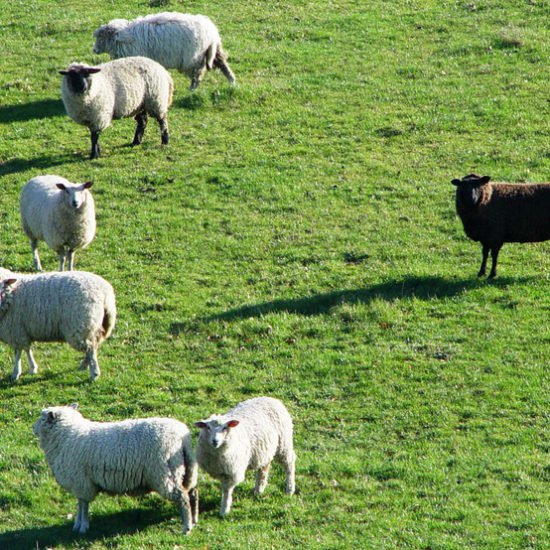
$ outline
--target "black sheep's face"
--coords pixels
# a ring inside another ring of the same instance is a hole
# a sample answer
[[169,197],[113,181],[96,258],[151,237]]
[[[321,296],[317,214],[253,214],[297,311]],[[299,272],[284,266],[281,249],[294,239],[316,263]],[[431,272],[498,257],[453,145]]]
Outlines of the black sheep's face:
[[96,67],[76,67],[72,67],[65,71],[58,71],[67,78],[69,90],[74,94],[80,95],[86,93],[89,89],[91,85],[91,75],[92,75],[100,71],[100,69]]
[[458,179],[453,179],[451,183],[457,187],[457,203],[466,206],[474,207],[479,203],[482,191],[482,186],[487,184],[490,180],[490,176],[478,176],[474,174],[469,174],[460,180]]

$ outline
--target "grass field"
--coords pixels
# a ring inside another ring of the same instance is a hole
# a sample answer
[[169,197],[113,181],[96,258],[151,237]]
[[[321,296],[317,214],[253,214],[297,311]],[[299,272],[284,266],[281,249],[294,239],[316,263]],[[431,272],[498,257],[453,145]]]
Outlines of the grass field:
[[[76,1],[0,0],[3,53],[0,59],[0,265],[18,271],[32,270],[30,247],[20,228],[18,198],[22,184],[37,174],[54,173],[75,181],[93,180],[99,224],[95,242],[76,256],[77,267],[103,275],[116,289],[119,316],[115,332],[99,351],[102,376],[94,385],[77,368],[81,356],[64,344],[37,344],[35,353],[41,371],[11,384],[12,351],[0,345],[0,549],[353,548],[546,548],[550,547],[549,282],[548,243],[503,246],[496,281],[477,280],[482,247],[466,238],[455,214],[452,178],[475,172],[510,181],[550,181],[549,3],[545,0],[413,1],[318,0],[113,1],[84,4]],[[154,494],[143,498],[99,496],[91,506],[91,529],[85,537],[71,533],[77,500],[56,485],[30,427],[44,406],[78,402],[84,415],[97,421],[146,416],[173,416],[188,424],[257,394],[282,398],[295,418],[298,492],[293,498],[284,494],[284,473],[275,467],[264,498],[252,497],[253,475],[236,490],[231,516],[219,519],[220,485],[201,472],[201,519],[190,537],[182,537],[177,509]],[[189,80],[174,71],[175,99],[169,115],[171,144],[162,149],[158,127],[151,121],[142,146],[131,149],[134,121],[117,121],[101,136],[102,159],[89,161],[89,132],[63,114],[58,71],[75,60],[97,63],[108,59],[92,53],[94,29],[111,19],[168,10],[207,14],[217,23],[239,84],[232,90],[220,72],[209,73],[195,93],[188,92]],[[56,254],[41,246],[44,268],[56,268]]]

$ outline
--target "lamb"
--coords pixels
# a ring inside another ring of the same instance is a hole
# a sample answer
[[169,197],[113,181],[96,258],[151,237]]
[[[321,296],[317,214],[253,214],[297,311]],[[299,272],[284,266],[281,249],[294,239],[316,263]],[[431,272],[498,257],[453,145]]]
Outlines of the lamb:
[[94,33],[95,42],[93,50],[95,54],[108,53],[112,59],[133,56],[145,56],[155,60],[167,69],[174,68],[192,79],[190,89],[193,90],[197,88],[205,72],[215,67],[220,69],[231,85],[235,85],[235,77],[227,62],[227,56],[223,50],[219,32],[214,23],[207,16],[185,14],[174,12],[166,12],[137,18],[132,21],[121,19],[115,19],[97,29]]
[[158,120],[161,132],[161,144],[166,145],[169,141],[167,115],[168,109],[172,102],[173,84],[172,78],[161,65],[150,59],[143,57],[132,57],[109,62],[93,67],[85,64],[73,63],[67,69],[59,72],[64,76],[62,82],[62,98],[68,116],[76,122],[89,128],[91,135],[91,159],[99,158],[100,153],[99,134],[110,125],[113,119],[134,116],[137,125],[132,145],[140,145],[150,115]]
[[518,184],[490,182],[490,177],[470,174],[460,179],[453,179],[452,184],[456,186],[456,210],[462,221],[466,235],[472,240],[482,242],[482,261],[478,276],[485,275],[489,251],[491,251],[492,265],[489,278],[494,278],[497,273],[497,262],[499,251],[505,242],[538,242],[550,239],[550,183],[534,184]]
[[75,406],[57,406],[44,409],[33,427],[34,434],[40,438],[40,445],[57,482],[78,499],[78,510],[73,530],[83,534],[89,530],[88,506],[100,492],[135,495],[155,491],[165,498],[180,505],[183,531],[186,535],[198,521],[197,467],[193,451],[190,431],[184,423],[168,418],[153,418],[125,420],[117,422],[95,422],[84,418]]
[[75,184],[62,177],[54,175],[44,175],[35,177],[27,182],[23,188],[20,197],[21,218],[23,230],[30,240],[35,269],[40,272],[42,268],[37,247],[38,240],[44,240],[48,246],[57,252],[59,260],[59,270],[63,271],[67,260],[69,270],[73,270],[75,250],[88,246],[95,236],[96,224],[94,200],[89,190],[94,185],[91,181],[80,184]]
[[109,337],[114,327],[116,316],[115,296],[112,286],[100,276],[91,273],[75,271],[25,275],[2,270],[0,284],[0,340],[12,347],[15,352],[14,370],[11,377],[14,382],[21,376],[21,354],[24,349],[27,356],[30,374],[35,374],[38,369],[31,350],[32,342],[64,341],[77,350],[85,352],[85,356],[80,366],[81,371],[89,367],[90,379],[95,380],[101,375],[97,357],[97,351],[101,343]]
[[230,511],[232,503],[232,495],[234,488],[244,480],[246,469],[257,470],[254,494],[262,494],[265,489],[272,460],[276,457],[286,468],[286,492],[292,495],[295,490],[295,463],[296,457],[293,447],[293,425],[291,417],[281,401],[268,397],[260,397],[243,401],[224,415],[212,415],[205,420],[196,422],[195,426],[201,428],[196,451],[199,466],[216,479],[221,480],[222,494],[220,516],[224,516]]

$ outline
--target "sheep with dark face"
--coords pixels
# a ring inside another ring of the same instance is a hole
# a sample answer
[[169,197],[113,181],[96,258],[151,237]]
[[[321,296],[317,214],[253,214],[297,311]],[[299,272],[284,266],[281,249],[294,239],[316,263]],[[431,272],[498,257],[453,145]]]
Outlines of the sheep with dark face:
[[452,184],[456,186],[456,210],[462,221],[466,235],[471,239],[482,243],[482,261],[478,276],[485,275],[488,256],[491,251],[492,267],[488,278],[495,278],[497,271],[497,262],[499,251],[505,242],[540,242],[550,239],[550,183],[534,184],[517,184],[490,182],[490,177],[470,174],[460,179],[453,179]]
[[143,57],[129,57],[109,62],[93,67],[84,64],[74,63],[60,72],[64,77],[62,83],[62,98],[68,116],[76,122],[89,128],[91,135],[91,159],[97,158],[100,154],[99,134],[110,125],[113,119],[135,116],[137,126],[132,146],[141,143],[149,115],[153,116],[159,123],[161,131],[161,144],[167,144],[169,140],[167,113],[172,100],[173,86],[172,78],[161,65],[150,59]]

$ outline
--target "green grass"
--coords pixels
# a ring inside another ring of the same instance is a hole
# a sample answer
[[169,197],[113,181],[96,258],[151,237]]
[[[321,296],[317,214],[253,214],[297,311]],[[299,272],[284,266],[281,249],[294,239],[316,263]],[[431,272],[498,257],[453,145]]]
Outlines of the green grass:
[[[508,181],[547,181],[550,172],[548,78],[550,35],[547,1],[350,1],[116,1],[97,3],[2,0],[0,78],[0,265],[24,272],[32,269],[30,248],[20,229],[18,197],[22,185],[35,174],[56,173],[75,181],[94,180],[99,232],[89,249],[77,254],[77,267],[103,275],[116,289],[119,317],[114,335],[99,351],[103,375],[94,385],[76,368],[81,357],[65,344],[37,344],[38,374],[11,385],[12,351],[0,346],[0,549],[83,548],[544,548],[550,546],[549,297],[550,266],[547,243],[503,247],[496,281],[477,280],[481,247],[467,239],[455,214],[452,179],[473,171]],[[237,489],[230,518],[218,519],[219,485],[201,473],[201,518],[198,528],[184,539],[175,507],[155,495],[141,498],[99,496],[91,506],[91,530],[85,537],[71,534],[76,501],[55,483],[30,427],[44,406],[77,402],[85,415],[98,421],[164,414],[190,423],[253,396],[268,394],[284,400],[296,421],[297,496],[283,494],[283,473],[276,467],[264,498],[252,498],[253,475]],[[89,162],[89,132],[63,115],[58,71],[72,61],[106,61],[92,53],[93,30],[114,17],[134,17],[162,9],[208,14],[218,24],[239,85],[232,90],[219,72],[210,73],[195,93],[188,92],[189,79],[174,72],[175,100],[169,115],[171,144],[161,149],[158,128],[151,121],[142,146],[130,149],[134,121],[116,121],[101,137],[103,158]],[[44,268],[56,268],[56,254],[42,246]]]

